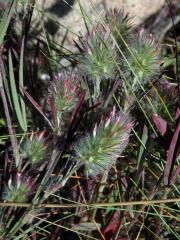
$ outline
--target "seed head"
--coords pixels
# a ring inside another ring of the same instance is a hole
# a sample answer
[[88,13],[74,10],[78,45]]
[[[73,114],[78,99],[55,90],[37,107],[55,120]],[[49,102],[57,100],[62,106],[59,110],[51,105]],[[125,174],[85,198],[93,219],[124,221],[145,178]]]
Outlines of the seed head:
[[22,144],[21,151],[22,157],[27,158],[28,158],[30,162],[32,165],[36,165],[42,162],[42,160],[44,160],[47,154],[47,150],[48,146],[45,144],[44,131],[37,135],[34,135],[34,133],[31,134],[30,138],[29,138]]
[[105,19],[106,24],[110,26],[109,27],[111,30],[120,48],[125,48],[125,43],[124,45],[123,41],[128,44],[132,38],[132,30],[130,22],[130,19],[128,15],[123,12],[125,11],[114,9],[110,11],[109,11],[106,16]]
[[10,178],[8,182],[8,186],[6,186],[5,191],[3,197],[4,200],[9,202],[24,203],[28,201],[28,198],[31,192],[32,184],[30,183],[30,179],[23,177],[21,173],[17,173],[16,178],[14,179]]
[[95,126],[93,132],[88,134],[84,137],[76,144],[74,148],[76,153],[76,160],[86,167],[85,168],[88,175],[97,176],[95,175],[101,174],[105,171],[108,171],[116,160],[121,154],[127,145],[129,138],[131,129],[133,125],[130,121],[127,116],[121,115],[115,115],[115,110],[114,108],[107,120],[102,120],[100,124]]
[[90,31],[84,39],[80,40],[81,45],[80,47],[82,51],[82,55],[80,58],[80,67],[83,73],[84,74],[90,77],[94,80],[98,78],[105,79],[112,77],[116,68],[116,65],[114,59],[115,58],[114,45],[112,41],[111,32],[109,28],[107,26],[106,28],[99,24],[95,28]]
[[53,81],[49,89],[50,95],[54,100],[55,107],[55,111],[60,113],[72,111],[76,105],[78,101],[78,95],[79,85],[76,79],[72,74],[67,72],[63,72],[63,73],[58,74],[55,76]]
[[151,79],[158,75],[159,71],[160,56],[159,54],[160,52],[153,38],[149,35],[149,38],[144,32],[140,32],[140,33],[133,45],[132,44],[131,52],[128,53],[127,59],[132,68],[131,70],[129,66],[125,66],[124,71],[128,71],[130,75],[132,70],[140,81],[146,81]]

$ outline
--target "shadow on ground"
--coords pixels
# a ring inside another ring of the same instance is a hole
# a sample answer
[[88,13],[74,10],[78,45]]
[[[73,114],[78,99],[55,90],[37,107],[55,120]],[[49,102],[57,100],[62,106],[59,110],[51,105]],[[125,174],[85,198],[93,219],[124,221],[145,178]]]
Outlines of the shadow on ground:
[[46,10],[47,11],[54,14],[59,17],[63,17],[67,14],[72,10],[72,6],[74,5],[75,1],[76,0],[56,0],[56,1],[51,7]]
[[[71,11],[74,4],[76,0],[56,0],[50,7],[45,10],[45,11],[55,15],[60,18],[64,17],[66,15]],[[47,31],[51,36],[55,36],[59,28],[59,27],[55,22],[55,21],[51,19],[47,19],[44,24],[44,26]]]

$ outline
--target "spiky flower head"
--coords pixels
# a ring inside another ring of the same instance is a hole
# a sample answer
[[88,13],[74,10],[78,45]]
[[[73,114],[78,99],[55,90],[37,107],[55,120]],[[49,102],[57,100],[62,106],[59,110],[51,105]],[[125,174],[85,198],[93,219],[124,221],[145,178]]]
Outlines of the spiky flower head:
[[5,189],[4,195],[3,196],[3,200],[7,201],[8,202],[24,203],[28,201],[28,198],[32,192],[32,184],[30,180],[30,178],[25,178],[21,173],[17,173],[16,178],[14,179],[10,178],[8,182],[8,186]]
[[80,58],[80,67],[83,73],[84,74],[91,77],[94,80],[101,78],[102,79],[107,79],[113,76],[116,66],[114,59],[115,58],[114,45],[113,43],[110,29],[108,27],[104,27],[100,24],[99,24],[94,28],[82,39],[80,39],[80,44],[81,42],[80,48],[82,51],[82,55]]
[[76,106],[79,100],[80,86],[76,75],[69,72],[63,71],[55,76],[49,88],[49,102],[50,110],[52,115],[53,125],[57,135],[61,135],[62,129],[62,128],[65,124],[64,118],[71,113]]
[[127,145],[129,138],[131,129],[133,125],[131,121],[129,120],[127,116],[121,115],[115,115],[115,107],[108,118],[104,121],[103,119],[99,125],[96,124],[92,133],[88,134],[84,137],[76,144],[74,148],[76,153],[76,159],[80,164],[85,166],[85,168],[87,175],[96,176],[103,173],[111,168],[112,165],[121,154]]
[[125,72],[126,70],[126,74],[129,73],[128,75],[132,74],[133,77],[138,78],[138,80],[143,81],[141,80],[146,81],[151,79],[158,75],[159,71],[160,63],[160,51],[151,35],[148,36],[144,31],[141,31],[135,41],[131,48],[131,50],[127,55],[127,61],[129,62],[130,66],[126,63],[124,69]]
[[47,154],[47,149],[48,147],[46,143],[45,142],[44,133],[45,133],[44,131],[39,134],[36,134],[32,133],[30,137],[22,144],[21,151],[22,157],[27,158],[28,158],[30,162],[32,165],[36,165],[42,162],[42,160],[44,160]]
[[52,97],[53,99],[56,113],[60,112],[60,113],[72,111],[76,105],[78,101],[79,85],[79,84],[76,79],[75,75],[69,72],[64,72],[57,74],[54,78],[53,82],[51,84],[49,90],[51,99]]
[[125,14],[123,10],[120,10],[114,9],[112,10],[111,10],[106,14],[105,19],[106,24],[108,24],[120,48],[124,48],[125,47],[125,43],[128,44],[131,39],[132,41],[132,29],[129,16],[126,14]]

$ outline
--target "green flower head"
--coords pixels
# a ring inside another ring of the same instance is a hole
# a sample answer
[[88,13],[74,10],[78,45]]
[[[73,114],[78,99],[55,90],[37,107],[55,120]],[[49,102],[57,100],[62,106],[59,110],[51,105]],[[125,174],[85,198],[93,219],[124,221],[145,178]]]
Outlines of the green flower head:
[[3,199],[8,202],[24,203],[28,201],[28,198],[31,192],[32,184],[30,183],[30,179],[27,179],[23,177],[21,173],[17,173],[17,175],[15,179],[10,178],[8,182],[8,186],[5,189],[4,196],[3,194]]
[[131,129],[133,125],[129,120],[127,116],[120,115],[116,116],[114,108],[109,117],[106,121],[102,120],[100,124],[95,126],[93,132],[88,134],[84,137],[76,144],[74,148],[76,153],[76,159],[80,164],[85,166],[86,171],[87,175],[95,176],[101,174],[110,169],[112,165],[121,154],[127,145],[129,138]]
[[113,43],[110,29],[107,26],[106,28],[99,24],[96,27],[90,31],[85,38],[79,40],[81,44],[80,48],[82,51],[82,55],[79,60],[80,61],[80,65],[81,71],[92,79],[95,80],[98,78],[105,79],[111,78],[114,74],[115,68],[116,70],[116,65],[114,59],[115,58],[114,45]]
[[124,71],[126,71],[133,75],[141,81],[145,81],[150,80],[158,75],[160,70],[159,71],[160,56],[160,52],[153,38],[149,35],[149,38],[142,30],[132,46],[131,50],[132,51],[128,53],[127,59],[131,67],[131,68],[125,64],[126,65],[124,69]]
[[30,138],[29,138],[22,144],[21,151],[22,157],[27,158],[28,158],[31,164],[34,165],[39,164],[46,157],[47,153],[47,145],[45,144],[44,133],[45,133],[44,131],[37,135],[34,135],[34,133],[31,134]]
[[124,48],[125,47],[125,43],[128,44],[132,38],[132,30],[130,22],[130,18],[121,10],[113,9],[106,14],[105,19],[106,24],[108,25],[112,32],[120,48]]

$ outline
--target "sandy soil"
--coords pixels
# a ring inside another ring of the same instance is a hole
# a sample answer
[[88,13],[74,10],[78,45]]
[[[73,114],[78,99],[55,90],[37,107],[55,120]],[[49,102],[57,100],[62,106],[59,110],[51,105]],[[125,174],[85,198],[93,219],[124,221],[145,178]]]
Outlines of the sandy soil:
[[[55,28],[53,33],[53,23],[49,21],[46,27],[50,29],[49,30],[54,36],[55,40],[60,43],[65,33],[66,32],[68,36],[68,40],[67,45],[72,45],[73,42],[72,39],[76,40],[77,38],[74,33],[78,34],[79,32],[83,34],[85,31],[85,27],[83,22],[83,18],[79,8],[78,1],[76,0],[36,0],[38,5],[48,16],[52,17],[57,20],[60,24],[64,26],[57,29]],[[148,17],[153,14],[161,8],[165,1],[166,0],[90,0],[81,0],[81,3],[89,16],[91,16],[91,19],[96,19],[104,13],[104,8],[109,9],[113,8],[124,9],[125,12],[128,12],[132,19],[133,24],[137,25],[143,22]],[[70,31],[67,32],[65,31],[66,26]],[[35,14],[36,18],[38,16]]]

